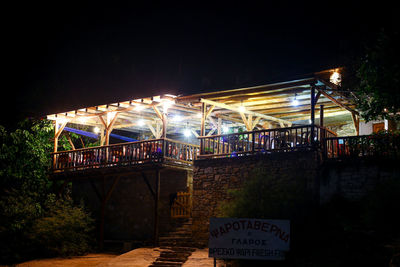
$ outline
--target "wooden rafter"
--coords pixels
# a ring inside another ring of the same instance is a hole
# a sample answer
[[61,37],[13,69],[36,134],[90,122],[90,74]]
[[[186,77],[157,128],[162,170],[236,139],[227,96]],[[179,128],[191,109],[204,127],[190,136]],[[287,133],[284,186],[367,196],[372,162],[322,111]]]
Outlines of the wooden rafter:
[[317,89],[318,91],[327,98],[331,100],[333,102],[339,106],[347,110],[352,113],[355,112],[353,113],[359,114],[358,112],[353,109],[342,103],[338,100],[336,99],[331,95],[325,92],[325,90],[318,88]]
[[200,102],[207,104],[213,105],[219,107],[230,110],[240,113],[249,114],[269,120],[277,122],[291,126],[292,124],[292,122],[285,120],[277,118],[267,115],[251,111],[248,110],[240,111],[238,107],[235,107],[221,103],[205,99],[201,99]]

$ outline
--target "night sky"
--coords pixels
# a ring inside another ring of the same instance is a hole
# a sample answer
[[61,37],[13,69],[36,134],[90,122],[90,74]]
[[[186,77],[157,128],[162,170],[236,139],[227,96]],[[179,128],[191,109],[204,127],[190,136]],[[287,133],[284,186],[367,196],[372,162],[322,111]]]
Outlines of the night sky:
[[136,1],[118,1],[108,3],[59,1],[48,2],[32,1],[28,4],[21,2],[2,7],[2,53],[3,73],[2,108],[2,124],[7,124],[12,119],[27,116],[38,116],[92,105],[109,103],[165,93],[184,94],[242,87],[292,79],[317,71],[343,65],[359,54],[364,42],[375,38],[375,32],[382,27],[394,27],[396,8],[389,5],[370,6],[365,2],[346,4],[334,1],[305,4],[298,1],[264,1],[271,4],[219,4],[196,1],[197,5],[143,5]]

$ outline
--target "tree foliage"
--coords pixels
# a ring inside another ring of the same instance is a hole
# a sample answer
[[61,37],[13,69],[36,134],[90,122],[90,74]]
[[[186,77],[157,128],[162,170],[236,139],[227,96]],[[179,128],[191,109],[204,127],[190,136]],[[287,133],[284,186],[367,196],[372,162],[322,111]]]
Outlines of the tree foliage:
[[[89,238],[88,232],[91,228],[92,221],[82,206],[75,207],[70,199],[56,199],[54,192],[58,182],[49,180],[49,169],[51,161],[53,127],[51,123],[45,120],[39,121],[28,120],[21,123],[18,129],[9,133],[4,127],[0,126],[0,239],[0,262],[14,262],[19,260],[26,259],[39,252],[43,255],[66,255],[86,251]],[[67,142],[61,140],[60,144],[63,148]]]
[[377,38],[372,44],[366,45],[365,51],[365,55],[350,67],[344,80],[346,85],[355,93],[357,105],[364,119],[367,121],[378,119],[391,119],[400,120],[400,69],[398,53],[398,49],[400,46],[398,32],[382,30]]

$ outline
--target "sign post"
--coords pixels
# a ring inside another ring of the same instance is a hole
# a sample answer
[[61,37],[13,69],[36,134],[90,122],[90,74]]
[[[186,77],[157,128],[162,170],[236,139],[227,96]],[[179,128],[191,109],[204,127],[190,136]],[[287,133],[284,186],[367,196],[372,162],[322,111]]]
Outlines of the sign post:
[[214,267],[217,258],[226,259],[246,259],[269,260],[285,260],[285,252],[289,251],[290,243],[290,221],[286,220],[271,220],[259,219],[237,218],[210,218],[209,253],[209,257],[214,257]]

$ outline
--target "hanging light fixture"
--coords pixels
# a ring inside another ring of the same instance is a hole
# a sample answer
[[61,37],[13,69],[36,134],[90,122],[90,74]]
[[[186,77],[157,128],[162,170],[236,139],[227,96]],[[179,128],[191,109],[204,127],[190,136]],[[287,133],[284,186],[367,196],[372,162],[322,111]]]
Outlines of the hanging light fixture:
[[187,137],[191,136],[191,132],[189,128],[189,127],[188,123],[189,125],[188,121],[186,127],[183,132],[183,133],[185,137]]
[[246,111],[246,110],[243,104],[243,101],[241,101],[241,104],[239,108],[239,112],[243,112],[242,113]]
[[295,94],[295,96],[291,103],[293,106],[298,106],[299,105],[299,101],[297,99],[297,94]]

